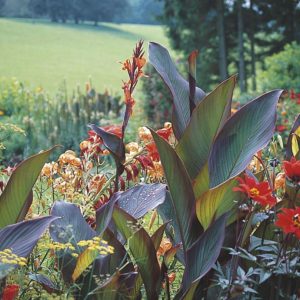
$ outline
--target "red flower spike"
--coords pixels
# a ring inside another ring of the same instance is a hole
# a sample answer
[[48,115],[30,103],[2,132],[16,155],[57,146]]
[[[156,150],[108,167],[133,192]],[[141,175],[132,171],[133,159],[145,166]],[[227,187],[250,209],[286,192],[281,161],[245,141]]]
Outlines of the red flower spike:
[[139,171],[138,167],[134,164],[131,165],[131,166],[133,174],[133,177],[136,178],[138,176],[139,172]]
[[132,172],[129,168],[125,167],[126,176],[126,180],[129,181],[131,181],[133,178]]
[[280,227],[283,231],[283,232],[287,234],[290,233],[295,234],[295,235],[299,240],[300,238],[300,207],[295,208],[297,209],[293,209],[283,208],[281,213],[279,213],[277,217],[278,217],[277,221],[275,223],[276,226]]
[[16,284],[9,284],[11,285],[6,285],[3,291],[2,298],[2,300],[15,300],[18,295],[20,286]]
[[275,205],[277,201],[276,202],[276,198],[272,195],[272,191],[270,188],[269,183],[265,181],[263,182],[257,183],[254,178],[248,177],[250,176],[245,175],[245,179],[240,178],[236,178],[240,183],[238,187],[234,187],[233,190],[234,191],[245,193],[246,195],[254,201],[258,203],[263,207],[267,207],[267,206],[271,207]]
[[126,185],[125,187],[125,182],[122,176],[119,176],[120,189],[121,191],[125,191]]
[[298,183],[300,182],[300,161],[298,161],[293,157],[289,160],[291,161],[283,161],[283,166],[286,176],[291,180]]

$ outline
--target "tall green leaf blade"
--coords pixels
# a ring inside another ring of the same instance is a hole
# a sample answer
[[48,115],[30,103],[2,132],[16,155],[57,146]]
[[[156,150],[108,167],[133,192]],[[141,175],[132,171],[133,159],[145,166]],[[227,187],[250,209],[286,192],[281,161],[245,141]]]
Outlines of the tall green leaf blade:
[[191,181],[182,161],[180,159],[173,148],[162,138],[156,134],[152,129],[151,132],[157,147],[163,167],[166,179],[167,180],[170,193],[175,212],[176,217],[179,228],[184,251],[194,243],[200,235],[202,231],[201,226],[196,217],[195,210],[195,198]]
[[[187,126],[190,119],[190,106],[189,97],[190,93],[189,88],[189,84],[178,72],[171,58],[167,49],[156,43],[151,42],[149,45],[149,61],[153,66],[162,78],[169,89],[172,95],[174,104],[173,111],[173,124],[174,132],[178,140],[181,137],[184,131]],[[200,88],[196,88],[194,98],[196,103],[200,101],[206,94]]]
[[208,158],[209,152],[214,138],[219,130],[224,124],[230,115],[233,91],[236,83],[236,76],[233,76],[220,84],[216,89],[209,94],[197,105],[192,114],[191,119],[178,144],[176,147],[176,152],[182,160],[191,178],[194,179],[198,174]]
[[19,164],[9,179],[4,191],[0,196],[0,229],[8,225],[22,220],[22,219],[26,214],[29,208],[32,197],[31,191],[45,163],[49,157],[51,153],[56,147],[52,148],[30,157]]
[[225,213],[213,223],[192,246],[187,252],[187,258],[185,271],[183,277],[183,294],[187,291],[194,281],[201,279],[212,268],[216,261],[220,253],[223,243],[225,235],[225,230],[227,217]]
[[208,161],[210,184],[211,188],[215,187],[229,179],[234,177],[241,173],[247,166],[255,153],[265,147],[271,138],[275,129],[276,113],[276,106],[279,98],[282,92],[281,90],[274,90],[263,95],[246,104],[227,121],[217,136],[211,150]]
[[147,232],[142,228],[137,228],[136,220],[131,216],[121,209],[116,206],[113,214],[113,218],[117,227],[126,238],[128,242],[130,250],[139,268],[140,273],[144,283],[148,299],[158,299],[158,294],[161,284],[161,280],[156,277],[160,274],[160,269],[157,258],[156,254],[156,250],[153,242]]

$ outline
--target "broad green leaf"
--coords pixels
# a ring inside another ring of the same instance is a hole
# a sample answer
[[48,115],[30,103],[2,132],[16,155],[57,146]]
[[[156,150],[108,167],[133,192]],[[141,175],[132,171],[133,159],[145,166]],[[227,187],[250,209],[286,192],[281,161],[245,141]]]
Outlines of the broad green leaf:
[[209,190],[209,178],[208,163],[206,163],[201,170],[193,182],[193,187],[196,199],[197,198],[198,198],[205,192]]
[[153,242],[147,232],[143,228],[139,228],[137,224],[135,219],[124,211],[116,206],[114,210],[113,217],[115,223],[118,229],[128,240],[129,248],[138,267],[145,286],[146,292],[148,299],[158,299],[158,293],[161,286],[161,280],[157,277],[160,273],[160,269],[157,258],[156,254],[156,250]]
[[226,214],[224,214],[213,223],[211,225],[192,246],[187,252],[187,257],[186,266],[183,277],[183,295],[189,289],[193,282],[198,280],[202,278],[212,268],[216,261],[220,253],[223,243],[225,235],[225,230],[227,218]]
[[[180,139],[183,133],[189,122],[191,113],[190,108],[189,97],[190,93],[189,88],[189,84],[178,72],[171,58],[167,49],[156,43],[151,42],[149,45],[149,61],[153,66],[162,78],[172,94],[174,106],[173,107],[173,122],[174,133],[177,139]],[[196,88],[194,100],[195,104],[199,102],[206,94],[200,88]]]
[[[13,254],[15,254],[20,257],[26,257],[30,254],[40,238],[52,221],[58,218],[50,216],[46,216],[48,217],[44,217],[22,222],[15,224],[7,226],[0,230],[0,251],[7,249],[11,250]],[[16,267],[16,265],[6,264],[0,263],[0,280],[4,277],[12,270]]]
[[240,198],[240,193],[232,191],[232,188],[236,185],[236,181],[233,179],[213,189],[211,189],[206,192],[199,197],[196,202],[196,212],[198,219],[205,230],[207,229],[213,220],[217,218],[221,215],[234,209],[237,203]]
[[194,179],[198,174],[207,161],[210,149],[213,141],[218,131],[224,124],[230,115],[231,109],[232,96],[236,81],[236,76],[233,76],[220,84],[216,89],[209,94],[205,96],[203,100],[197,105],[192,114],[191,119],[178,144],[176,147],[176,152],[182,160],[191,178]]
[[192,185],[188,174],[182,162],[172,147],[162,138],[158,136],[155,132],[151,130],[152,135],[157,147],[160,157],[171,196],[176,218],[180,232],[181,239],[183,246],[184,252],[195,242],[202,232],[202,229],[200,224],[196,217],[195,208],[195,203],[196,203]]
[[281,90],[274,90],[263,95],[246,104],[227,121],[215,139],[209,156],[208,163],[210,183],[210,188],[215,187],[224,182],[240,174],[247,166],[250,162],[254,154],[266,146],[273,135],[275,127],[276,115],[276,108],[278,100],[282,92]]
[[30,157],[19,164],[9,179],[4,191],[0,196],[0,229],[8,225],[22,220],[25,216],[29,208],[30,204],[32,200],[32,189],[43,167],[49,156],[56,147],[53,148]]

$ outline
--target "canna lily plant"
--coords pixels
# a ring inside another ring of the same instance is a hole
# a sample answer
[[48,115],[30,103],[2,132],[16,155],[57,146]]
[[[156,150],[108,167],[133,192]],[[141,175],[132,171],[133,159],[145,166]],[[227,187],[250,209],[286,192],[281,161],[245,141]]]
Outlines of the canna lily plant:
[[[222,248],[224,245],[237,248],[249,242],[251,229],[245,228],[235,247],[232,238],[235,234],[234,228],[243,222],[239,205],[247,195],[253,202],[254,208],[252,217],[262,208],[275,206],[276,201],[267,182],[259,183],[253,175],[243,177],[243,173],[255,154],[266,146],[272,137],[275,128],[276,114],[276,106],[282,91],[276,90],[264,94],[248,103],[232,115],[231,110],[233,92],[236,82],[236,76],[231,77],[223,82],[208,94],[196,86],[196,77],[195,68],[197,52],[193,52],[189,58],[189,80],[185,80],[177,71],[167,50],[159,44],[149,43],[149,61],[160,75],[173,96],[173,116],[172,125],[176,140],[175,147],[171,146],[163,135],[150,129],[153,141],[151,148],[155,147],[162,164],[167,185],[161,183],[137,185],[124,192],[118,192],[118,179],[125,170],[125,156],[124,133],[134,105],[132,94],[145,62],[141,42],[134,51],[132,61],[127,61],[123,68],[129,75],[129,81],[124,84],[126,111],[122,128],[122,135],[118,136],[95,125],[89,125],[113,156],[116,164],[116,186],[114,196],[97,210],[95,229],[89,229],[83,223],[83,218],[73,205],[62,202],[53,206],[52,215],[62,218],[53,222],[50,232],[53,240],[57,242],[71,243],[77,250],[75,257],[69,251],[60,251],[59,257],[65,281],[71,283],[76,283],[79,288],[73,292],[78,299],[139,299],[145,294],[148,299],[158,299],[163,289],[169,298],[168,269],[173,261],[179,261],[184,268],[180,286],[174,299],[196,299],[202,295],[209,286],[207,279],[211,280],[211,272],[219,257],[229,261]],[[113,247],[113,253],[100,254],[77,246],[80,239],[89,240],[96,237]],[[161,225],[151,236],[139,221],[148,212],[156,208],[163,221]],[[162,262],[156,255],[165,232],[174,245],[164,254]],[[109,278],[99,284],[94,278],[104,273],[109,274]],[[65,232],[65,228],[75,228],[70,235]],[[231,260],[233,265],[233,269],[237,269],[235,260]]]

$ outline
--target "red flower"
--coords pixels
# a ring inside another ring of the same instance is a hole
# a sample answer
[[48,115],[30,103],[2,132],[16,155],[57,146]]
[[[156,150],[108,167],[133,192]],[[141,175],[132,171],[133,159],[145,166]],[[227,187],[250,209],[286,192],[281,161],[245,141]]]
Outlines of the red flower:
[[280,227],[283,231],[285,233],[291,233],[295,234],[298,239],[300,239],[300,207],[299,207],[295,209],[292,209],[282,208],[282,213],[280,213],[279,212],[277,221],[275,223],[276,226]]
[[291,161],[283,161],[283,166],[286,176],[291,179],[291,180],[296,182],[300,182],[300,161],[298,161],[293,157],[289,160]]
[[4,289],[2,296],[2,300],[14,300],[18,296],[19,290],[19,285],[15,284],[10,284],[12,285],[6,285],[6,287]]
[[232,191],[237,191],[245,193],[250,198],[258,203],[262,206],[265,207],[269,206],[270,207],[274,206],[276,203],[276,198],[272,195],[272,191],[269,186],[268,182],[264,181],[266,182],[257,183],[255,179],[245,175],[245,179],[240,178],[236,178],[240,183],[238,187],[234,187]]
[[278,132],[282,132],[286,130],[288,128],[284,125],[278,125],[277,127],[276,125],[276,129]]
[[294,89],[291,89],[290,93],[290,97],[291,99],[295,99],[296,97]]

